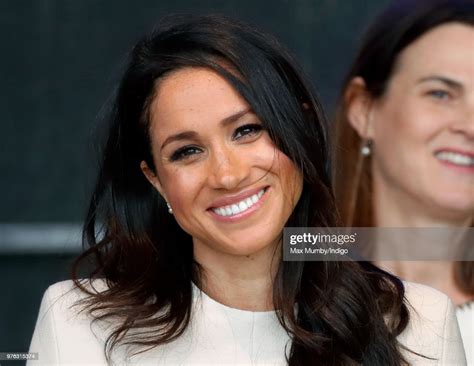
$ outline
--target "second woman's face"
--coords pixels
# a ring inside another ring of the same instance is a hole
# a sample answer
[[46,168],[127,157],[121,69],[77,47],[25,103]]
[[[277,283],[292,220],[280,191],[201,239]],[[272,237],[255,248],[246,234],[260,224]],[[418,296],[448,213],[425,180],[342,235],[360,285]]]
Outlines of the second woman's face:
[[371,118],[374,147],[373,169],[375,178],[400,197],[409,200],[413,198],[438,215],[449,214],[459,218],[474,214],[474,27],[455,23],[449,23],[432,29],[402,51],[385,95],[377,101]]
[[300,197],[303,178],[290,159],[276,148],[260,121],[243,98],[218,74],[204,68],[187,68],[174,72],[160,81],[153,101],[150,107],[152,150],[156,167],[156,176],[146,175],[171,205],[175,217],[181,227],[193,237],[195,245],[205,246],[210,250],[233,255],[248,255],[253,254],[276,243],[285,224]]

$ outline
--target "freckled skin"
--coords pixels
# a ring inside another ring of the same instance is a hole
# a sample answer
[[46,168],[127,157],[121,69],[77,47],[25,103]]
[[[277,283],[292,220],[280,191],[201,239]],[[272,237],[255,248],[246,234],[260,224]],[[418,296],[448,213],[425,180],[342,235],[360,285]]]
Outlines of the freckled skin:
[[[222,121],[235,113],[249,109],[249,104],[221,77],[212,71],[201,68],[187,68],[173,73],[159,82],[156,95],[151,105],[151,126],[152,150],[156,167],[156,176],[146,175],[172,206],[174,215],[180,226],[193,237],[195,251],[206,251],[229,256],[251,256],[256,253],[274,248],[285,223],[293,210],[301,194],[303,178],[290,159],[276,148],[265,130],[236,138],[236,129],[249,124],[260,124],[258,118],[250,111],[234,122],[224,125]],[[231,194],[236,194],[249,189],[269,186],[268,195],[261,207],[247,217],[232,223],[218,222],[208,210],[216,199]],[[184,146],[194,146],[197,150],[182,160],[172,161],[173,154]],[[168,137],[185,131],[195,131],[195,137],[163,144]]]

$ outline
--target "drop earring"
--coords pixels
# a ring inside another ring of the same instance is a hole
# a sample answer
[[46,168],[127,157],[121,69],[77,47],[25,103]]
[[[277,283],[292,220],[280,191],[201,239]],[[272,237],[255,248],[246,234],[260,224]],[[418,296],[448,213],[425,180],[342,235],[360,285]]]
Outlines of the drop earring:
[[166,203],[168,210],[168,212],[171,214],[173,214],[173,211],[171,206],[167,201]]
[[362,147],[361,148],[361,155],[365,157],[367,157],[371,155],[372,149],[372,140],[368,139],[366,140],[365,140]]

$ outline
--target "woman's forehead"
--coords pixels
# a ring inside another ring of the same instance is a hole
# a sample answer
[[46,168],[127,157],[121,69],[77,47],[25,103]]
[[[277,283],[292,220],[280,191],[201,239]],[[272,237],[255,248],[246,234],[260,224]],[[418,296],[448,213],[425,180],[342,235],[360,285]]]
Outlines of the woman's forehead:
[[150,107],[151,127],[152,131],[156,128],[157,132],[169,129],[178,129],[184,127],[200,128],[213,123],[217,123],[236,113],[251,109],[243,97],[231,86],[227,80],[215,72],[204,68],[187,68],[176,71],[160,81]]
[[[459,74],[459,77],[468,77],[469,72],[471,77],[474,69],[472,48],[474,44],[474,27],[462,23],[450,22],[438,26],[425,33],[401,51],[398,57],[394,73],[401,72],[408,72],[414,74],[423,74],[438,73]],[[456,75],[449,75],[453,77]]]

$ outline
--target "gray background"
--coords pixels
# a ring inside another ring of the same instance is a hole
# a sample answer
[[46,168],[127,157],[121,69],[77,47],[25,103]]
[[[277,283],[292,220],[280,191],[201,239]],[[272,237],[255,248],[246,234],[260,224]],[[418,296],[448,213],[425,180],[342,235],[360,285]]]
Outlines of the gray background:
[[[162,16],[175,12],[222,13],[253,23],[277,35],[296,55],[316,86],[329,114],[360,35],[367,23],[388,1],[376,0],[285,0],[263,1],[237,0],[215,1],[171,0],[138,1],[60,0],[1,0],[0,5],[0,55],[0,239],[0,352],[27,352],[42,293],[50,283],[67,278],[77,236],[74,225],[81,223],[94,176],[97,158],[93,145],[94,128],[116,84],[128,52],[136,40]],[[54,237],[56,231],[47,229],[52,224],[63,224],[67,234]],[[0,361],[2,365],[23,363]]]

